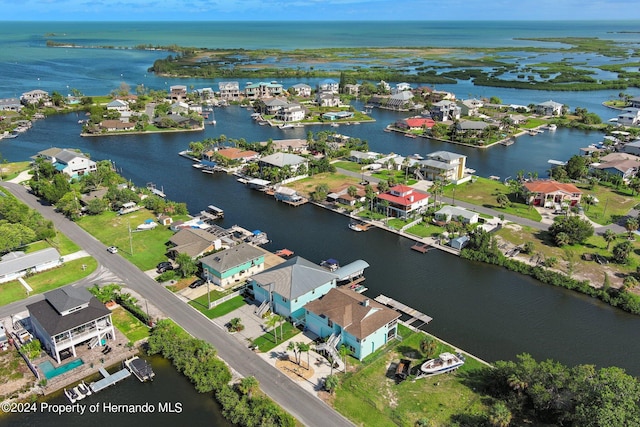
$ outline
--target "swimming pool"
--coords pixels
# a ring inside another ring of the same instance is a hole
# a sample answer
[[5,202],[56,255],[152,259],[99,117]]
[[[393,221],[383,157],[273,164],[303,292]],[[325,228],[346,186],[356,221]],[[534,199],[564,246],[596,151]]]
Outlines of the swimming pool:
[[50,379],[54,377],[65,373],[75,368],[84,364],[83,359],[77,359],[72,361],[58,367],[54,368],[53,364],[48,360],[38,365],[41,370],[44,374],[47,379]]

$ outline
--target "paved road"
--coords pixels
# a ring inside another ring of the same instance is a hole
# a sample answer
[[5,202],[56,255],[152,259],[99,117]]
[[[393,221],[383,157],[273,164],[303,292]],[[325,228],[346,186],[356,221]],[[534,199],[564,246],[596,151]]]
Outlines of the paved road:
[[[119,278],[124,285],[137,292],[182,327],[193,336],[210,342],[218,351],[219,356],[242,376],[256,376],[263,391],[306,426],[352,426],[353,424],[319,399],[302,390],[291,380],[229,335],[221,327],[207,319],[201,314],[187,305],[128,261],[116,254],[111,254],[106,251],[106,246],[75,224],[56,212],[53,207],[42,204],[21,185],[10,183],[0,183],[19,199],[32,208],[37,210],[46,218],[52,220],[58,229],[98,261],[99,265],[103,266]],[[0,315],[15,313],[28,304],[43,297],[34,296],[29,299],[0,308]]]

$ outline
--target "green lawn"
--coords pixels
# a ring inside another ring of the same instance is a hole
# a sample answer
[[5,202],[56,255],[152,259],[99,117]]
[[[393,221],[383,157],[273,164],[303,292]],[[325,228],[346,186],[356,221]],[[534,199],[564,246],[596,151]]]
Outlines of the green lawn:
[[529,117],[526,122],[526,123],[520,126],[521,128],[528,129],[532,129],[545,124],[549,122],[546,120],[535,118]]
[[424,238],[425,237],[436,237],[441,234],[445,230],[441,227],[437,226],[434,224],[428,224],[423,222],[407,229],[406,232],[413,235]]
[[[391,363],[403,358],[412,359],[412,366],[416,367],[428,359],[419,352],[419,344],[425,334],[410,331],[400,325],[399,330],[403,337],[403,341],[393,341],[383,348],[365,359],[364,363],[356,364],[356,372],[340,374],[341,382],[337,390],[334,405],[336,409],[357,425],[376,426],[413,426],[421,419],[430,419],[430,426],[443,426],[453,424],[452,416],[457,415],[476,419],[487,411],[488,397],[477,393],[464,382],[468,373],[481,369],[486,366],[468,356],[464,365],[455,373],[414,380],[411,378],[397,385],[388,371]],[[454,350],[440,342],[436,354]]]
[[359,164],[354,162],[348,161],[341,161],[332,163],[336,168],[339,168],[353,172],[360,173],[362,172],[362,165]]
[[39,241],[28,245],[24,249],[26,253],[36,252],[36,251],[52,247],[56,248],[61,255],[67,255],[76,252],[80,250],[80,248],[63,234],[59,232],[56,232],[56,236],[52,239]]
[[399,230],[408,224],[414,220],[412,220],[406,221],[398,218],[394,218],[387,221],[387,225],[392,228]]
[[592,190],[586,185],[576,185],[583,193],[583,197],[588,194],[596,197],[600,201],[593,205],[587,206],[583,203],[586,215],[595,222],[602,225],[610,224],[618,217],[626,215],[628,211],[640,202],[640,197],[633,195],[631,190],[626,188],[618,189],[603,185],[595,185]]
[[30,162],[15,162],[4,164],[0,163],[0,177],[5,181],[10,180],[16,177],[21,172],[30,168]]
[[[283,341],[280,334],[280,326],[277,326],[277,342],[275,341],[273,329],[252,341],[252,344],[259,347],[260,352],[267,352],[271,350]],[[300,333],[300,330],[296,328],[289,322],[282,323],[282,332],[285,341],[290,339]]]
[[[207,309],[208,303],[206,295],[188,303],[210,319],[220,317],[229,313],[246,304],[243,297],[239,295],[211,309]],[[213,297],[210,301],[214,301]]]
[[[61,266],[32,276],[24,279],[33,290],[32,295],[45,292],[66,285],[70,284],[87,276],[97,269],[97,261],[91,257],[86,257],[65,263]],[[2,292],[0,292],[0,306],[26,298],[28,296],[25,288],[17,280],[2,284]],[[81,267],[85,265],[85,270]]]
[[368,210],[363,210],[357,214],[358,217],[368,219],[379,220],[385,218],[385,215],[381,214],[381,213]]
[[[407,185],[414,185],[417,181],[412,174],[407,174],[405,170],[397,171],[386,170],[382,170],[374,173],[372,176],[383,180],[387,180],[391,177],[394,177],[396,183],[403,183]],[[405,177],[408,179],[405,181]]]
[[[134,230],[147,219],[155,219],[154,213],[144,209],[125,215],[120,216],[113,212],[108,212],[95,216],[85,216],[78,221],[79,225],[107,246],[115,246],[119,249],[118,256],[123,256],[143,271],[155,268],[158,262],[166,260],[166,244],[173,233],[169,228],[160,226],[150,230],[129,233],[129,226]],[[133,247],[133,254],[131,254],[130,242]]]
[[[444,195],[459,200],[493,209],[501,213],[514,215],[536,221],[541,221],[541,216],[537,211],[528,205],[525,204],[523,199],[516,200],[510,193],[511,189],[500,181],[491,180],[486,178],[477,177],[472,183],[472,181],[459,185],[448,185],[444,190]],[[497,195],[502,194],[508,195],[511,203],[503,209],[497,202]]]
[[112,311],[112,317],[114,326],[128,338],[132,342],[136,342],[142,339],[145,339],[149,337],[149,328],[138,319],[122,307],[118,307]]

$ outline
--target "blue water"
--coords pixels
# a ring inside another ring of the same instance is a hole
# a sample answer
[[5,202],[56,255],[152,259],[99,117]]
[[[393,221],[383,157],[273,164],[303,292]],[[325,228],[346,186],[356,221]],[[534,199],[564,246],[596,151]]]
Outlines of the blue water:
[[38,365],[41,370],[44,374],[47,379],[50,379],[63,374],[69,371],[74,369],[79,366],[83,365],[84,363],[82,359],[77,359],[72,361],[58,367],[54,368],[53,364],[48,360]]

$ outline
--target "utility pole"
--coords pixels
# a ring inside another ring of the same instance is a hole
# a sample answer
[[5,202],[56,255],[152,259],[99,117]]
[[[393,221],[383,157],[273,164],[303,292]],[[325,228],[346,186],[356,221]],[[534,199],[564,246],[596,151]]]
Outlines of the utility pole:
[[128,228],[129,234],[130,248],[130,252],[133,257],[132,235],[130,224],[130,219],[128,219]]

